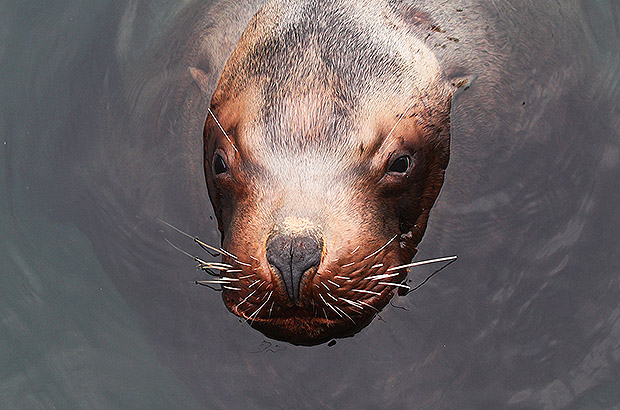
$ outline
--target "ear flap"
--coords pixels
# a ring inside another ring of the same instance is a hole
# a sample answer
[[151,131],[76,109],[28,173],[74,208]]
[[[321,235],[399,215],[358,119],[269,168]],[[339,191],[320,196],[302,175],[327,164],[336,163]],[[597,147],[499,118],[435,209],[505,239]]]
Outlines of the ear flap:
[[452,88],[453,88],[452,93],[452,97],[453,97],[468,89],[473,83],[477,77],[476,75],[471,75],[469,76],[460,76],[451,78],[449,82]]
[[208,76],[207,73],[200,69],[190,66],[189,68],[190,74],[195,82],[198,86],[200,88],[201,92],[205,98],[209,98],[210,96]]

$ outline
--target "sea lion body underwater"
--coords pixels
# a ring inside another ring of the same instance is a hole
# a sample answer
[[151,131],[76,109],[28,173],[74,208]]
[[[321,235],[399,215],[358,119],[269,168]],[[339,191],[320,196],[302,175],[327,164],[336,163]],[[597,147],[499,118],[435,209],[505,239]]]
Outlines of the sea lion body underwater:
[[[389,2],[325,1],[273,1],[266,3],[252,19],[225,66],[212,99],[204,129],[204,166],[209,193],[222,237],[223,262],[228,268],[221,273],[224,301],[228,309],[270,337],[298,344],[314,344],[354,334],[366,326],[398,290],[407,276],[406,269],[397,267],[410,262],[425,231],[430,211],[441,188],[449,154],[450,126],[450,105],[455,86],[445,77],[435,56],[423,41],[424,30]],[[208,88],[208,74],[194,67],[190,73],[205,92]]]

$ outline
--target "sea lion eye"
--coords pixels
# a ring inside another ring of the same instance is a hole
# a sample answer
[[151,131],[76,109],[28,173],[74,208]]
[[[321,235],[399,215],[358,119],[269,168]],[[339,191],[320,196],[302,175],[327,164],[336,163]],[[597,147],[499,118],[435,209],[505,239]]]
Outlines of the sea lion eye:
[[404,155],[400,157],[393,161],[389,168],[387,172],[394,173],[401,173],[401,174],[405,173],[409,170],[412,160],[409,155]]
[[220,154],[216,154],[214,157],[213,162],[213,170],[216,176],[217,175],[224,173],[228,170],[226,163],[223,158]]

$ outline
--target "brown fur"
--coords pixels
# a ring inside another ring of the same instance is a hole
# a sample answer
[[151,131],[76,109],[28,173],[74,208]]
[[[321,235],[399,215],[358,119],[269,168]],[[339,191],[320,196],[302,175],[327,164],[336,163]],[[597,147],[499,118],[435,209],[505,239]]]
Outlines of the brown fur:
[[[452,89],[443,78],[436,61],[414,31],[403,28],[404,23],[381,2],[371,2],[367,8],[326,2],[327,11],[312,10],[311,3],[270,2],[253,18],[224,69],[210,106],[225,132],[210,115],[204,129],[206,181],[217,216],[224,249],[236,256],[223,259],[234,267],[224,275],[236,281],[223,290],[226,307],[269,336],[299,344],[313,344],[359,332],[388,303],[406,277],[405,268],[382,280],[367,279],[412,260],[424,232],[430,211],[442,185],[449,154],[449,114]],[[320,239],[323,247],[320,265],[305,273],[301,281],[299,302],[294,302],[288,297],[283,282],[266,258],[266,241],[275,232],[293,232],[299,225]],[[387,173],[392,159],[404,154],[412,155],[414,167],[405,177]],[[212,166],[216,153],[224,158],[229,170],[216,177]],[[397,45],[384,51],[386,36]],[[200,82],[199,71],[192,74]]]

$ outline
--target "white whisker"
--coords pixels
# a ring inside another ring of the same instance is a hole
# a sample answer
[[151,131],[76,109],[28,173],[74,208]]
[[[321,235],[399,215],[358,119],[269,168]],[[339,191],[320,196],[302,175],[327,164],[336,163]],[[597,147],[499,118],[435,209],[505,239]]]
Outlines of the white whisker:
[[393,271],[399,269],[408,268],[432,263],[455,260],[459,257],[455,255],[453,256],[444,257],[433,259],[420,261],[407,264],[389,268],[387,271]]
[[224,277],[223,276],[218,278],[223,281],[235,282],[240,280],[238,278]]
[[237,306],[238,308],[250,298],[257,290],[254,290],[254,291],[247,295]]
[[339,317],[343,318],[343,316],[329,303],[325,300],[321,294],[319,294],[319,296],[326,306],[330,307]]
[[229,252],[221,248],[218,248],[210,245],[204,242],[196,237],[192,239],[198,244],[203,247],[207,248],[215,252],[224,254],[236,260],[239,260],[236,256]]
[[359,303],[372,309],[378,313],[380,311],[377,308],[363,301],[359,301]]
[[337,287],[338,288],[340,288],[340,285],[328,279],[327,282],[328,282],[333,285]]
[[238,151],[236,147],[233,143],[224,129],[218,120],[215,115],[212,111],[210,107],[208,107],[208,111],[212,116],[216,122],[218,126],[228,141],[232,146],[237,153]]
[[360,289],[352,289],[353,292],[363,293],[370,294],[374,295],[381,296],[381,293],[377,292]]
[[386,248],[392,242],[398,237],[398,234],[394,236],[381,247],[374,252],[368,255],[363,259],[361,260],[365,260],[370,258],[376,255]]
[[397,276],[401,273],[398,272],[394,272],[396,273],[387,274],[383,274],[372,276],[363,279],[366,280],[377,280],[384,279],[392,277]]
[[361,303],[357,302],[341,297],[340,298],[340,299],[353,306],[358,308],[363,309],[363,305]]
[[378,282],[378,284],[382,285],[398,287],[410,290],[410,286],[402,284],[387,282]]
[[202,264],[202,263],[198,265],[198,268],[203,269],[213,269],[223,271],[227,271],[229,268],[221,266],[213,265],[210,263],[206,263]]

